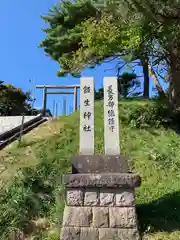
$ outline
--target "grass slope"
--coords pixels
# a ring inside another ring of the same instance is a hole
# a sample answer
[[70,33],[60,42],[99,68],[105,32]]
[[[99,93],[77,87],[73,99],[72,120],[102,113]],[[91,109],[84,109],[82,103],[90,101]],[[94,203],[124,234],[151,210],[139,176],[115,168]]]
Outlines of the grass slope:
[[[0,240],[10,239],[21,234],[25,236],[27,240],[59,240],[59,225],[62,219],[64,203],[63,202],[63,188],[60,183],[61,175],[66,172],[70,171],[70,166],[69,161],[72,156],[78,154],[79,132],[79,114],[75,113],[71,116],[61,118],[58,120],[46,123],[25,136],[23,143],[19,147],[15,144],[0,153],[1,174],[0,219]],[[120,124],[120,128],[121,154],[128,156],[131,169],[142,177],[142,185],[137,191],[137,207],[140,229],[144,239],[175,240],[180,239],[180,173],[179,169],[180,165],[180,136],[170,129],[166,129],[161,126],[163,119],[157,117],[153,101],[122,101],[119,106]],[[96,154],[103,154],[103,111],[102,102],[96,104],[95,115],[95,150]]]

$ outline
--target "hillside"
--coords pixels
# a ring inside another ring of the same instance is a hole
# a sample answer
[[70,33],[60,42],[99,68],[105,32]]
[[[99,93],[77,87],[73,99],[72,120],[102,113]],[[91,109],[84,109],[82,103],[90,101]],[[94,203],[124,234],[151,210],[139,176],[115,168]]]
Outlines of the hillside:
[[[59,223],[62,219],[63,209],[64,205],[63,200],[63,188],[61,185],[61,175],[70,170],[70,161],[71,156],[78,154],[79,140],[79,112],[67,117],[63,117],[44,124],[24,137],[20,147],[15,143],[4,150],[0,152],[0,171],[1,187],[0,210],[0,240],[13,239],[13,232],[17,232],[19,235],[24,233],[27,240],[59,240]],[[180,165],[180,136],[172,130],[168,128],[164,128],[165,121],[161,115],[157,116],[157,110],[153,101],[128,101],[122,101],[119,105],[120,128],[121,154],[129,157],[131,169],[137,173],[142,177],[142,185],[137,191],[137,207],[140,229],[144,239],[151,239],[176,240],[180,239],[180,173],[179,169]],[[95,148],[96,154],[103,154],[103,111],[102,102],[97,102],[95,112]]]

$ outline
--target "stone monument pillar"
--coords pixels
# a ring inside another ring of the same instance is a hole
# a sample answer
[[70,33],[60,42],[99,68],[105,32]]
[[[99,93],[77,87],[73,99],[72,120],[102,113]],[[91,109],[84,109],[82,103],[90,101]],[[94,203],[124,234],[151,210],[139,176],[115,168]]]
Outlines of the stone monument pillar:
[[63,176],[63,181],[65,188],[65,201],[66,205],[64,211],[63,221],[60,240],[118,240],[136,240],[140,239],[137,220],[135,204],[135,188],[140,186],[141,179],[137,174],[128,172],[128,160],[124,157],[120,155],[119,140],[118,103],[117,82],[117,78],[104,78],[104,120],[105,142],[105,156],[94,156],[94,84],[92,78],[81,78],[80,107],[80,155],[72,158],[72,173]]

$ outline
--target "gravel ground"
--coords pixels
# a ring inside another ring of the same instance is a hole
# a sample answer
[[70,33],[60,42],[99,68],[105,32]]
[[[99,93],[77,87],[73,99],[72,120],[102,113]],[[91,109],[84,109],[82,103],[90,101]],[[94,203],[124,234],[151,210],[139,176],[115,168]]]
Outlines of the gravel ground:
[[[22,120],[22,116],[8,116],[6,117],[0,117],[0,136],[3,133],[21,125]],[[26,122],[38,116],[25,116],[24,122]]]

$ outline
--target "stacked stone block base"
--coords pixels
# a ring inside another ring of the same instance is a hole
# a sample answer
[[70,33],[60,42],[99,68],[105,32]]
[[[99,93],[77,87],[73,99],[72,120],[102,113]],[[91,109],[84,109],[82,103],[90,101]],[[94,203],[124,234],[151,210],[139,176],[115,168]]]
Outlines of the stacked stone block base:
[[64,182],[66,189],[66,206],[64,211],[63,224],[61,231],[61,240],[104,240],[108,239],[117,240],[139,240],[138,228],[135,205],[135,189],[140,183],[140,178],[134,174],[114,174],[73,174],[64,176]]
[[67,227],[63,229],[63,232],[61,236],[61,239],[72,240],[70,239],[76,240],[80,240],[78,239],[85,240],[97,240],[95,239],[104,240],[128,240],[130,239],[133,240],[139,239],[138,233],[137,230],[129,229],[120,229],[102,228],[98,228],[100,229],[94,228],[83,228],[71,227]]

